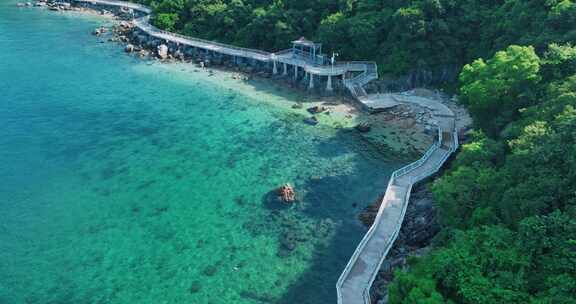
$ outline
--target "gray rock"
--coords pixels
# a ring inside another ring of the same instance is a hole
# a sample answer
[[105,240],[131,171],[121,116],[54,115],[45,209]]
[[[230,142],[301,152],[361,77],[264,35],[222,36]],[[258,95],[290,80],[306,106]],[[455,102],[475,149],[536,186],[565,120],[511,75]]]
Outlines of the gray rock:
[[317,125],[318,123],[318,119],[314,116],[312,116],[312,117],[304,119],[304,123],[308,124],[309,125]]
[[125,51],[125,52],[130,53],[132,53],[133,52],[135,47],[133,46],[135,45],[129,44],[127,46],[126,44]]
[[145,58],[145,57],[149,56],[149,52],[146,50],[141,50],[139,53],[140,58]]
[[166,45],[162,44],[157,47],[157,54],[160,59],[167,59],[168,57],[168,47]]

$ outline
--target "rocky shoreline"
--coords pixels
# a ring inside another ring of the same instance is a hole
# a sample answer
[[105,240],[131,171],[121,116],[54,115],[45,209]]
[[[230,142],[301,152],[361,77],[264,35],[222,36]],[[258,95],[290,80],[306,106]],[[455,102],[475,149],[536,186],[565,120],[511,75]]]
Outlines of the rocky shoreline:
[[[232,62],[224,57],[208,52],[192,52],[184,51],[176,44],[164,41],[150,36],[136,28],[132,21],[134,16],[131,12],[121,9],[108,10],[100,7],[69,5],[71,4],[50,0],[40,0],[34,4],[18,4],[29,6],[38,6],[59,11],[76,11],[107,16],[117,18],[118,22],[112,26],[102,26],[95,28],[92,34],[98,37],[102,43],[109,42],[121,43],[126,53],[140,58],[144,60],[153,60],[164,63],[181,63],[190,64],[195,67],[194,72],[201,71],[207,72],[209,76],[214,76],[215,70],[230,73],[233,80],[250,81],[274,80],[275,85],[280,85],[292,90],[301,91],[306,88],[306,84],[287,80],[278,75],[273,75],[269,68],[249,62]],[[300,102],[292,106],[293,109],[306,108],[317,106],[325,107],[326,111],[319,113],[311,113],[302,122],[311,125],[319,124],[319,119],[338,111],[346,111],[344,119],[355,121],[356,130],[364,141],[387,155],[396,155],[398,160],[417,159],[422,153],[426,151],[432,142],[434,133],[432,114],[426,109],[411,105],[402,104],[361,115],[360,109],[365,107],[349,97],[346,90],[334,84],[334,88],[337,95],[327,96],[323,92],[313,91],[307,91],[308,96],[324,101],[305,105]],[[347,104],[345,109],[339,106]]]

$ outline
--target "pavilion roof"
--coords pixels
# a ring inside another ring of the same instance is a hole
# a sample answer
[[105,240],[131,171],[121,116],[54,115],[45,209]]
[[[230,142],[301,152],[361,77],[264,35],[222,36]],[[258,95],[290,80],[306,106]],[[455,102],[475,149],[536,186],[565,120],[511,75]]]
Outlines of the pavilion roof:
[[291,42],[294,44],[302,45],[310,47],[316,47],[314,48],[321,46],[321,44],[320,43],[316,43],[309,40],[304,37],[300,37],[300,38]]

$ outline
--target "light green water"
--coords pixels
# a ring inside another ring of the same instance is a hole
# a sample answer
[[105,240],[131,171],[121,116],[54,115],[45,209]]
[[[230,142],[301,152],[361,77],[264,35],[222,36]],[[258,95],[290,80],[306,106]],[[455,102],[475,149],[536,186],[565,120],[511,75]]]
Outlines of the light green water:
[[[323,125],[313,127],[302,124],[303,117],[271,102],[282,98],[263,91],[256,95],[206,79],[207,75],[146,63],[123,54],[120,45],[101,43],[88,33],[105,20],[94,17],[50,12],[31,8],[16,9],[14,0],[0,1],[0,303],[335,303],[335,282],[365,230],[355,219],[357,212],[383,192],[390,172],[401,164],[392,163],[350,131]],[[275,200],[269,191],[286,182],[295,184],[300,203],[288,208]]]

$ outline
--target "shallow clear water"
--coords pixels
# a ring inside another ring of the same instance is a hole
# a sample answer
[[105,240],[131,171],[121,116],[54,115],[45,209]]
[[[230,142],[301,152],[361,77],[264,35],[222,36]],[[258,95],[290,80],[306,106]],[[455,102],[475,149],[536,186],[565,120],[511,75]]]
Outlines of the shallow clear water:
[[[121,46],[102,42],[88,33],[106,20],[84,15],[55,13],[31,8],[16,9],[12,0],[0,3],[0,303],[335,303],[335,282],[365,230],[354,218],[360,208],[375,199],[384,188],[390,172],[401,164],[391,163],[356,137],[355,133],[324,126],[304,126],[301,116],[253,96],[207,81],[206,75],[168,69],[123,55]],[[284,182],[295,183],[301,202],[292,208],[283,207],[268,192]]]

